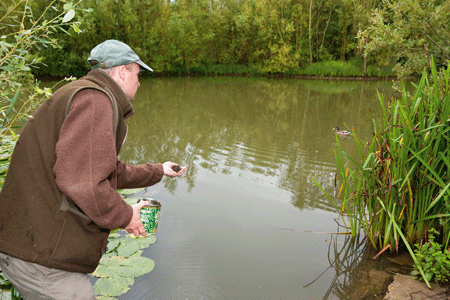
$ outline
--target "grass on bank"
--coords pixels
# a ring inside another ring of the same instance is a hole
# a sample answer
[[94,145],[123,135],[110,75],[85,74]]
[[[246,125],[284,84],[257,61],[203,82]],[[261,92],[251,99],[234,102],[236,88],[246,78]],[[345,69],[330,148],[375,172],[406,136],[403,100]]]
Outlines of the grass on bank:
[[[300,77],[304,76],[313,77],[348,77],[346,78],[363,77],[392,78],[397,76],[393,71],[393,66],[367,66],[367,74],[364,74],[362,61],[356,60],[348,61],[329,61],[315,62],[302,67],[286,69],[283,71],[270,71],[270,68],[262,66],[252,65],[248,66],[244,65],[201,65],[197,67],[193,67],[173,70],[168,74],[173,75],[210,75],[229,75],[252,76],[273,76]],[[159,75],[156,71],[153,75]]]
[[[353,128],[353,133],[359,156],[354,158],[342,151],[337,138],[338,147],[335,154],[339,176],[342,182],[338,197],[343,200],[339,206],[341,220],[349,232],[356,237],[362,229],[371,245],[377,249],[386,249],[390,248],[391,252],[398,252],[401,247],[406,247],[415,261],[418,261],[411,247],[416,243],[421,244],[429,239],[428,233],[436,231],[441,235],[441,243],[447,249],[449,245],[450,215],[450,177],[448,173],[450,169],[450,102],[449,84],[450,69],[442,69],[439,73],[433,62],[430,75],[424,72],[414,94],[410,96],[404,88],[401,99],[389,99],[387,106],[383,97],[378,95],[383,114],[380,122],[372,118],[373,132],[373,139],[369,142],[361,140]],[[429,283],[419,264],[418,270],[427,284]],[[328,194],[330,200],[336,200]]]

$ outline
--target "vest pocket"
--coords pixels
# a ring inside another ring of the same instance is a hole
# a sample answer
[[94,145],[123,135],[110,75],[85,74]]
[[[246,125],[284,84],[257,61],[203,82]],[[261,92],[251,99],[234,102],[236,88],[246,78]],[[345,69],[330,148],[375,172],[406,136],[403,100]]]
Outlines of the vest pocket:
[[94,271],[103,253],[103,248],[106,243],[108,235],[108,231],[102,231],[93,221],[70,210],[65,211],[65,217],[53,252],[49,260],[55,260],[65,264],[76,266],[92,269],[90,272]]

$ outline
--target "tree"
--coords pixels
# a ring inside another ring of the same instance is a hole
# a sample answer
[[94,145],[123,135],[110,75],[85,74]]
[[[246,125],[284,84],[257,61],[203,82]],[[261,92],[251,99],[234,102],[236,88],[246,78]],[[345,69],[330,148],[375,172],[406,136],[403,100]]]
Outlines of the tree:
[[424,0],[420,1],[410,0],[383,0],[382,5],[374,10],[368,28],[358,31],[359,47],[364,51],[364,55],[375,58],[378,62],[388,64],[392,62],[396,64],[394,69],[399,77],[420,74],[433,55],[438,66],[447,66],[450,59],[449,53],[450,47],[450,0]]

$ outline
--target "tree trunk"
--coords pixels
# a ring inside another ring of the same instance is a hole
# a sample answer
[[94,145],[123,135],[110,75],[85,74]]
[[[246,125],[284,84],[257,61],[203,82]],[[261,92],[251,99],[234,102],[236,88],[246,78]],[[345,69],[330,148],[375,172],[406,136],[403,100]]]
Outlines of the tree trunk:
[[309,43],[310,59],[310,63],[312,63],[312,6],[313,0],[310,0],[309,15]]
[[365,77],[366,75],[367,77],[367,57],[365,54],[364,59],[364,73],[363,71]]

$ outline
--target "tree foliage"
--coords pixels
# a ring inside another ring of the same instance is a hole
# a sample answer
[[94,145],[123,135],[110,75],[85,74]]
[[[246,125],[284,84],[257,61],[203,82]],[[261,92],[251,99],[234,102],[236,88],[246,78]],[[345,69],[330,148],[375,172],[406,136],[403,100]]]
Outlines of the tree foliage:
[[[384,70],[394,68],[398,75],[420,74],[432,54],[439,66],[446,65],[448,60],[449,40],[449,2],[442,0],[407,1],[391,0],[275,0],[123,0],[82,0],[79,5],[75,26],[67,29],[69,37],[56,33],[62,47],[41,49],[46,66],[34,71],[36,75],[81,76],[89,70],[86,60],[93,46],[107,39],[118,39],[127,43],[158,73],[172,74],[207,73],[223,74],[234,73],[306,75],[313,64],[340,61],[349,63],[360,72],[356,75],[389,76],[395,74]],[[52,0],[43,0],[32,3],[37,13],[42,11]],[[48,12],[43,20],[50,20],[53,16]],[[55,6],[61,5],[61,1],[55,1]]]
[[367,56],[373,59],[377,59],[379,63],[387,64],[392,62],[396,63],[395,70],[400,77],[421,72],[425,66],[429,64],[432,55],[438,66],[446,66],[450,58],[450,2],[445,0],[430,0],[420,1],[408,0],[404,1],[394,0],[383,0],[382,4],[373,11],[369,26],[358,33],[361,48]]
[[[74,29],[67,30],[72,35],[61,40],[63,48],[57,49],[44,49],[45,62],[48,67],[37,70],[35,74],[65,76],[69,74],[80,76],[89,71],[86,62],[90,50],[98,43],[107,39],[118,39],[127,43],[158,73],[209,73],[217,71],[221,73],[294,73],[306,68],[312,63],[332,60],[353,61],[361,66],[362,56],[356,51],[356,27],[349,12],[360,6],[359,2],[351,0],[344,1],[330,0],[313,1],[309,0],[186,0],[167,1],[157,0],[123,1],[107,0],[83,0],[77,19],[81,33],[73,35]],[[93,8],[95,13],[87,14],[82,10]],[[370,10],[360,10],[368,16]]]

